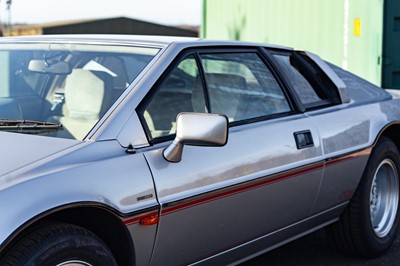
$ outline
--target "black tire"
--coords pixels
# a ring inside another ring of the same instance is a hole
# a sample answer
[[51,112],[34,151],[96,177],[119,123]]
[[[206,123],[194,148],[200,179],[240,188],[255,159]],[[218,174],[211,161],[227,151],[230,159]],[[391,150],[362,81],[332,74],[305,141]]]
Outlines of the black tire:
[[0,263],[1,266],[46,266],[65,265],[69,265],[65,262],[72,262],[79,263],[73,265],[81,265],[110,266],[117,265],[110,251],[100,238],[84,228],[68,224],[53,223],[42,225],[42,226],[34,230],[18,241],[2,259]]
[[399,178],[400,154],[395,144],[388,137],[382,137],[374,148],[368,162],[359,185],[348,207],[342,215],[340,220],[329,228],[329,232],[336,244],[341,250],[354,255],[366,258],[370,258],[379,256],[389,248],[396,237],[399,225]]

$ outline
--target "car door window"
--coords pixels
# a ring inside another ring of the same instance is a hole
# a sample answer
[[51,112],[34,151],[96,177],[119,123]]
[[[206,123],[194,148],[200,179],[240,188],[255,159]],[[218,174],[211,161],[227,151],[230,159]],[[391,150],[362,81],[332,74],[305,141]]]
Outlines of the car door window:
[[[176,116],[181,112],[206,112],[206,107],[201,80],[199,77],[199,72],[196,61],[193,55],[191,55],[183,60],[167,74],[166,78],[162,80],[160,84],[156,86],[156,93],[142,113],[142,116],[147,126],[148,132],[152,139],[167,136],[175,133],[176,126],[175,124]],[[199,89],[194,89],[195,86]],[[197,109],[195,111],[193,106]]]
[[289,112],[291,108],[285,96],[278,83],[268,68],[256,53],[215,53],[211,54],[201,54],[200,58],[203,66],[207,90],[210,104],[209,108],[212,113],[226,114],[230,122],[240,121],[249,119],[262,117],[274,114]]

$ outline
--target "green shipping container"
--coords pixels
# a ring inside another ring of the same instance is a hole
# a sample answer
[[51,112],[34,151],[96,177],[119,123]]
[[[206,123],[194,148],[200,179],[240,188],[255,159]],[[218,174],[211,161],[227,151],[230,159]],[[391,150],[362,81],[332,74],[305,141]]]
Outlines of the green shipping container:
[[316,53],[326,60],[351,71],[380,86],[400,89],[400,0],[203,0],[203,12],[202,37],[210,39],[243,40],[278,44]]

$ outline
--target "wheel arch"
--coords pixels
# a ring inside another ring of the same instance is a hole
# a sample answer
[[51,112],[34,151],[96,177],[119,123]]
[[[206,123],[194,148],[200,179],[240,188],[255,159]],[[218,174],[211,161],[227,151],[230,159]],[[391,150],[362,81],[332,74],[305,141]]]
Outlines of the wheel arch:
[[100,238],[108,247],[111,251],[118,265],[134,265],[135,257],[133,242],[127,228],[117,214],[108,208],[101,205],[87,204],[82,204],[78,205],[64,206],[42,214],[21,226],[5,246],[4,253],[9,249],[22,237],[31,232],[31,230],[49,222],[64,223],[75,225],[90,231]]
[[397,123],[392,123],[383,128],[376,138],[373,146],[377,145],[376,144],[382,136],[385,136],[390,138],[394,143],[399,151],[400,151],[400,122],[395,122]]

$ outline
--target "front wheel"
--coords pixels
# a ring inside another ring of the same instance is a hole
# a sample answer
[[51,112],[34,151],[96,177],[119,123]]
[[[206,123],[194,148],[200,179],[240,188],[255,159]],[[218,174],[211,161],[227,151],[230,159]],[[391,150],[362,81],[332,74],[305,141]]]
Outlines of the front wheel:
[[331,236],[332,236],[339,248],[349,253],[363,257],[375,257],[380,255],[390,247],[396,236],[399,225],[399,177],[400,155],[396,146],[388,137],[382,137],[378,142],[372,152],[360,183],[348,207],[341,217],[340,221],[330,227]]
[[110,266],[117,265],[113,257],[111,252],[101,239],[89,231],[83,228],[74,225],[58,223],[46,224],[34,230],[18,241],[11,249],[1,260],[0,266],[21,266],[25,265],[29,266],[33,265],[44,266],[89,266],[93,265],[106,266]]

